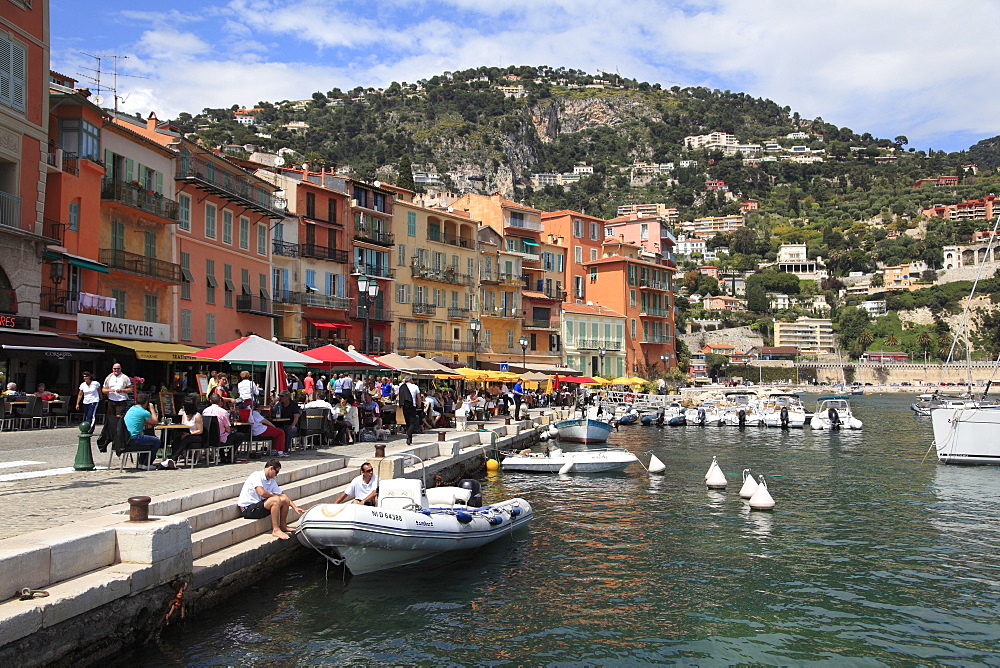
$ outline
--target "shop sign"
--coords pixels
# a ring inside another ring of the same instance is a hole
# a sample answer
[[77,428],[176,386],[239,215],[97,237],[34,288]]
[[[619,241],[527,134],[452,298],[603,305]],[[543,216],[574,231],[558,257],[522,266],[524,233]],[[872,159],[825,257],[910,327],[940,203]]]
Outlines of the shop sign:
[[80,313],[77,317],[78,334],[96,337],[109,337],[127,339],[166,342],[170,342],[170,328],[168,324],[131,320]]
[[0,328],[7,329],[22,329],[27,330],[31,329],[31,321],[30,317],[24,316],[0,315]]

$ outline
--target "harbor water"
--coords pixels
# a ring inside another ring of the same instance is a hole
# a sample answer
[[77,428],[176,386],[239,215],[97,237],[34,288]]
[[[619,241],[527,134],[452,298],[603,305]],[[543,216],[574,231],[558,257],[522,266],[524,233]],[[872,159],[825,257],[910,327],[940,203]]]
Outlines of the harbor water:
[[[693,665],[767,664],[802,665],[1000,664],[1000,468],[942,466],[927,451],[932,439],[929,419],[914,416],[907,407],[912,398],[896,395],[852,396],[856,414],[866,425],[861,433],[715,427],[623,427],[611,441],[636,453],[645,464],[651,451],[668,465],[665,475],[651,476],[637,464],[619,474],[585,475],[496,474],[483,483],[488,500],[520,495],[531,502],[536,516],[529,530],[475,552],[346,580],[310,554],[283,574],[271,576],[234,599],[164,632],[158,643],[120,658],[118,665],[291,665],[320,663],[418,665],[629,665],[683,663]],[[745,466],[765,477],[776,505],[773,512],[751,511],[738,494]],[[703,479],[714,454],[730,482],[725,492],[707,491]]]

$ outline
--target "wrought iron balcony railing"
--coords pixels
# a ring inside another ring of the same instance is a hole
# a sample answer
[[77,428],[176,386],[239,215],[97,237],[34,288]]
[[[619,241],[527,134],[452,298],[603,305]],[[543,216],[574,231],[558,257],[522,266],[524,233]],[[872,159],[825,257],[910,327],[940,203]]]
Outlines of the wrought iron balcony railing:
[[372,225],[361,223],[355,224],[354,238],[376,244],[390,246],[394,245],[394,234],[390,232],[382,230]]
[[471,309],[455,307],[448,307],[448,319],[465,319],[470,317]]
[[179,206],[177,202],[164,197],[160,194],[146,189],[137,182],[127,182],[105,176],[102,180],[102,188],[101,193],[102,199],[117,202],[146,212],[168,220],[177,221],[179,217]]
[[411,277],[457,285],[473,285],[473,278],[471,275],[459,273],[452,267],[445,267],[441,269],[430,268],[421,266],[414,265],[411,265]]
[[311,244],[300,244],[299,252],[301,257],[329,260],[341,263],[348,263],[348,252],[342,249],[330,248],[326,246]]
[[347,298],[308,292],[301,292],[297,303],[306,306],[344,310],[350,309],[350,300]]
[[99,261],[112,269],[174,283],[180,283],[182,279],[181,265],[117,249],[99,249]]
[[413,315],[417,315],[432,316],[436,314],[437,307],[433,304],[419,303],[412,303],[412,311]]
[[655,307],[641,307],[640,315],[654,317],[669,317],[671,313],[670,309]]
[[387,278],[395,278],[395,270],[387,267],[375,265],[369,265],[354,265],[352,268],[352,274],[359,275],[363,274],[370,277]]
[[[579,350],[596,350],[603,349],[610,352],[615,351],[620,351],[624,348],[622,341],[581,338],[576,340],[575,346]],[[572,342],[567,342],[567,345],[572,345]]]
[[41,309],[48,312],[55,313],[62,313],[71,315],[79,313],[79,293],[74,291],[64,290],[52,287],[43,287],[41,291]]
[[546,319],[544,320],[532,320],[523,320],[523,327],[530,328],[540,328],[547,329],[559,326],[558,325],[558,321],[554,321]]
[[63,245],[65,238],[65,232],[67,227],[66,223],[47,218],[43,218],[43,236],[47,239],[54,242],[58,245]]
[[237,296],[236,301],[236,308],[237,312],[254,314],[272,317],[282,317],[274,312],[272,300],[255,295],[242,294]]
[[353,312],[355,318],[364,319],[366,316],[366,310],[370,320],[375,320],[387,321],[392,320],[391,310],[387,308],[381,308],[373,307],[367,308],[363,306],[357,306]]
[[275,240],[272,243],[272,254],[287,257],[299,257],[299,244]]
[[205,190],[222,196],[273,218],[284,217],[285,201],[275,197],[270,191],[247,176],[238,175],[238,168],[233,166],[231,171],[212,161],[194,157],[189,153],[182,151],[181,158],[178,162],[177,179],[189,182]]

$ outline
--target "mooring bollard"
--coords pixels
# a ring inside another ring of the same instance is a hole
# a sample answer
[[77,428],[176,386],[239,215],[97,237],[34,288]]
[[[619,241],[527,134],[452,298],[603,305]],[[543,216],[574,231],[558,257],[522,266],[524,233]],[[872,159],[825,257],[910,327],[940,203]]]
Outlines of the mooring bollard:
[[374,445],[375,449],[375,458],[384,458],[386,455],[385,451],[386,445],[382,443],[378,443]]
[[446,439],[446,432],[444,431],[438,431],[437,433],[439,442],[444,442]]
[[505,417],[505,425],[510,425],[511,423],[512,422],[510,417]]
[[89,433],[90,426],[90,422],[84,422],[79,425],[80,434],[78,436],[78,448],[74,463],[74,469],[77,471],[90,471],[96,468],[93,458],[91,447],[91,442],[92,434]]
[[148,511],[151,497],[147,496],[138,496],[127,499],[130,506],[129,516],[129,520],[133,522],[144,522],[149,520]]

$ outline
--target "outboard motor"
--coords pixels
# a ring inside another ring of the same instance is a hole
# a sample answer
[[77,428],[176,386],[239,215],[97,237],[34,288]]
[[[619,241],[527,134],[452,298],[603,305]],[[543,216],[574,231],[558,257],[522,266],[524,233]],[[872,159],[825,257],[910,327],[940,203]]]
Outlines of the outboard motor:
[[746,413],[744,409],[740,409],[738,412],[738,424],[740,428],[745,427],[746,419]]
[[789,425],[789,415],[787,406],[782,406],[780,410],[780,421],[782,429],[787,429]]
[[661,407],[658,413],[656,420],[656,426],[662,427],[664,423],[665,412],[665,408]]
[[698,419],[698,424],[702,426],[706,425],[706,413],[704,408],[699,408],[697,413]]
[[470,490],[472,493],[467,505],[470,507],[481,507],[483,502],[480,483],[475,479],[462,479],[459,483],[458,487],[464,489]]
[[830,407],[828,410],[828,417],[830,424],[830,430],[839,430],[841,427],[841,422],[840,418],[839,413],[836,408]]

